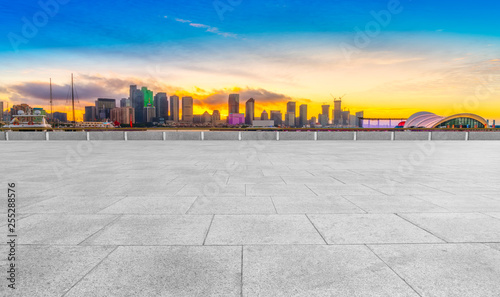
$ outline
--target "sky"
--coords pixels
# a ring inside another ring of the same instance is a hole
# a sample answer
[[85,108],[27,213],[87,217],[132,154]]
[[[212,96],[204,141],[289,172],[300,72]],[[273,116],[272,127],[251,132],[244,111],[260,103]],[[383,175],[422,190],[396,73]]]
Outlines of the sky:
[[226,116],[228,94],[240,93],[240,111],[244,111],[244,102],[252,97],[256,102],[256,116],[263,110],[286,110],[286,101],[308,104],[308,116],[318,116],[322,104],[333,105],[333,97],[343,97],[341,106],[353,112],[364,111],[366,117],[408,117],[417,111],[428,111],[444,116],[465,112],[478,114],[487,119],[500,121],[500,22],[498,1],[432,1],[426,0],[354,1],[264,1],[252,0],[156,1],[27,0],[22,2],[4,1],[0,4],[0,100],[11,105],[24,103],[49,109],[49,78],[53,81],[55,111],[70,112],[68,93],[71,73],[74,73],[78,99],[76,104],[77,118],[81,120],[84,106],[93,105],[96,98],[127,98],[130,84],[147,87],[155,92],[165,92],[169,95],[192,96],[195,100],[195,114],[216,109]]

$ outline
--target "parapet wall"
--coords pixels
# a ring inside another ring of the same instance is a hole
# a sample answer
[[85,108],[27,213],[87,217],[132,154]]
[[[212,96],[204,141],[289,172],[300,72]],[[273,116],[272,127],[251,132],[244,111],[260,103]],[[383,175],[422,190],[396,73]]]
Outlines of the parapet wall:
[[84,132],[17,132],[9,131],[7,132],[0,132],[0,141],[179,141],[183,140],[200,141],[215,141],[222,140],[245,141],[261,140],[272,141],[431,141],[475,141],[500,140],[500,132],[481,131],[434,131],[430,132],[420,131],[351,131],[313,132],[309,131],[305,132],[295,132],[289,131],[285,132],[265,131],[260,132],[250,131],[203,131],[199,132],[191,131],[128,131]]

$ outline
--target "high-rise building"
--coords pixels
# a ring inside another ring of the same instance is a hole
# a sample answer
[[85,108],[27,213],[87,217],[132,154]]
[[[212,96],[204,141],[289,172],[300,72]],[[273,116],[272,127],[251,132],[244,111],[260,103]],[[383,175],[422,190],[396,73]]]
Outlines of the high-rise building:
[[114,99],[103,98],[99,98],[95,101],[96,113],[96,118],[99,120],[104,120],[109,119],[111,114],[111,110],[116,107],[116,100]]
[[323,127],[327,126],[329,123],[328,119],[328,115],[326,114],[319,114],[318,116],[318,120],[319,124]]
[[240,125],[245,123],[245,116],[244,114],[240,114],[232,113],[233,114],[229,114],[228,119],[228,124],[231,125]]
[[290,101],[288,102],[287,103],[287,113],[292,113],[296,114],[296,102]]
[[129,99],[132,106],[135,106],[134,98],[134,94],[137,89],[137,86],[135,85],[130,85]]
[[[324,121],[326,121],[326,125],[329,125],[328,124],[330,119],[329,118],[329,113],[330,105],[322,105],[322,114],[324,115],[323,120]],[[325,125],[322,124],[324,127]],[[319,122],[321,123],[321,121]]]
[[130,124],[130,122],[135,123],[135,121],[134,108],[130,107],[122,107],[118,108],[114,108],[111,112],[111,120],[119,122],[121,124]]
[[143,121],[147,123],[149,123],[153,122],[156,116],[156,108],[152,105],[147,104],[149,105],[143,108]]
[[191,97],[182,97],[182,121],[185,122],[192,123],[193,121],[193,98]]
[[281,111],[273,110],[271,110],[270,113],[270,119],[274,121],[275,126],[281,126],[283,122],[283,119]]
[[251,98],[246,102],[245,117],[245,124],[249,125],[253,125],[254,116],[255,112],[254,110],[255,104],[255,100],[252,98]]
[[315,117],[311,117],[310,121],[309,122],[311,127],[315,127],[317,122],[317,118]]
[[154,106],[153,95],[153,91],[150,90],[146,87],[142,87],[141,90],[142,94],[143,92],[144,102],[144,107],[150,106]]
[[299,108],[299,126],[302,127],[306,126],[308,124],[307,121],[307,105],[305,104],[301,104]]
[[228,104],[228,108],[229,114],[235,113],[236,114],[240,113],[239,112],[239,94],[231,94],[229,95]]
[[163,92],[159,92],[161,93],[157,93],[154,97],[154,105],[156,109],[156,117],[159,118],[168,119],[168,103],[167,94]]
[[219,121],[221,120],[220,115],[220,114],[219,110],[214,110],[212,114],[212,122],[214,123],[215,121]]
[[362,126],[361,122],[363,117],[364,117],[364,111],[359,111],[361,112],[356,112],[355,117],[356,115],[356,127],[362,127]]
[[133,90],[132,97],[132,107],[134,108],[135,112],[135,122],[138,123],[142,123],[144,122],[143,118],[144,102],[144,95],[142,91],[137,89],[138,88],[132,88],[134,86],[131,86],[131,93]]
[[346,126],[349,125],[349,118],[350,112],[348,111],[343,111],[342,114],[342,119],[341,124],[342,126]]
[[285,114],[285,121],[284,125],[288,127],[295,127],[295,113],[291,112],[289,112]]
[[127,98],[122,98],[120,101],[120,107],[132,107],[131,100]]
[[341,107],[341,100],[334,100],[334,113],[333,124],[336,125],[340,125],[341,123],[342,112]]
[[170,120],[177,122],[179,121],[179,97],[174,95],[175,96],[170,96]]
[[95,106],[85,106],[85,110],[84,119],[85,122],[93,122],[97,121],[97,117],[96,108]]
[[0,121],[3,121],[4,119],[4,103],[0,101]]
[[264,110],[261,114],[261,120],[269,120],[269,114]]
[[201,122],[205,124],[210,123],[212,120],[212,115],[210,115],[206,110],[202,115]]

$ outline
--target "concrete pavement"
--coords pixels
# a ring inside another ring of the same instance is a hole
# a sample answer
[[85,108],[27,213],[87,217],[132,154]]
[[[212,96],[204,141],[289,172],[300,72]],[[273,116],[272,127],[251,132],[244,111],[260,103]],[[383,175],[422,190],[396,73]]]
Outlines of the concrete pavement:
[[[426,141],[391,142],[227,141],[173,141],[21,142],[0,142],[1,168],[0,239],[0,296],[499,296],[500,286],[500,142]],[[7,183],[16,183],[17,201],[16,291],[7,287],[7,195]]]

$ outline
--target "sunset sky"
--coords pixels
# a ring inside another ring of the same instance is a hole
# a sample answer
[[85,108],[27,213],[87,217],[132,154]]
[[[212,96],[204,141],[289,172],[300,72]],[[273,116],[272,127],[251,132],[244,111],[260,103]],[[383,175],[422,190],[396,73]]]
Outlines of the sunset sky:
[[431,1],[427,0],[377,1],[283,1],[216,0],[200,1],[116,1],[50,0],[35,1],[3,1],[0,5],[0,100],[12,104],[27,103],[35,107],[48,107],[50,77],[53,82],[56,111],[69,112],[68,89],[73,72],[78,95],[77,118],[81,120],[81,110],[87,105],[93,105],[97,97],[121,99],[127,97],[130,84],[147,87],[155,92],[165,92],[169,95],[189,95],[195,97],[195,114],[218,109],[226,116],[228,93],[239,93],[242,112],[246,100],[252,97],[256,100],[256,115],[264,109],[286,109],[286,102],[292,100],[309,105],[309,117],[318,115],[322,104],[333,104],[332,96],[344,96],[343,106],[354,112],[365,110],[365,117],[407,117],[417,111],[429,111],[443,116],[463,112],[477,113],[487,119],[500,121],[500,3],[496,1]]

